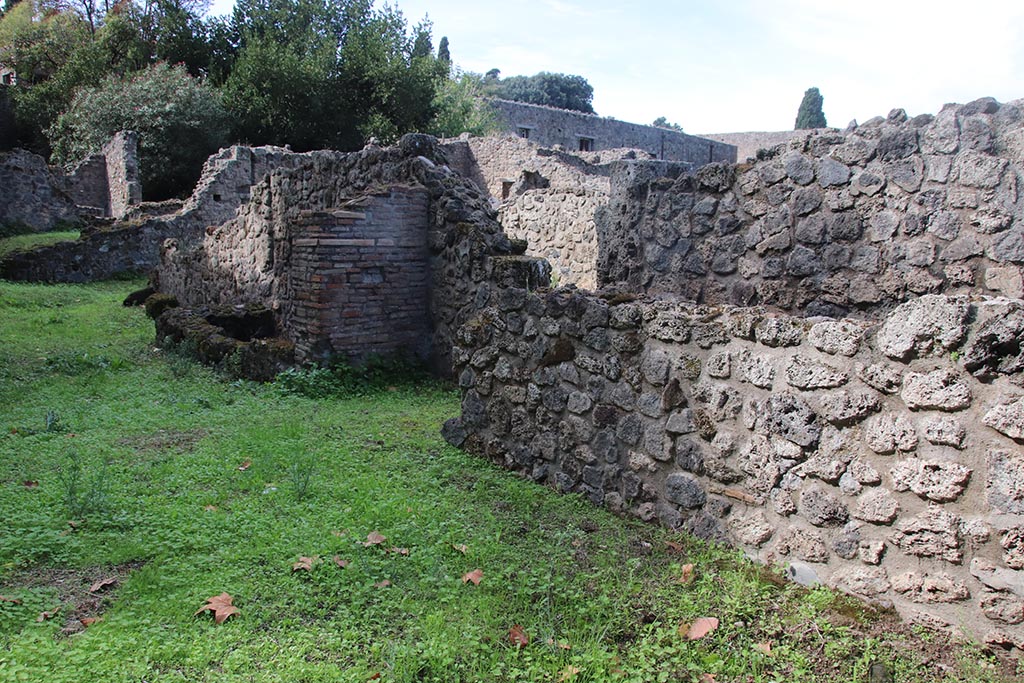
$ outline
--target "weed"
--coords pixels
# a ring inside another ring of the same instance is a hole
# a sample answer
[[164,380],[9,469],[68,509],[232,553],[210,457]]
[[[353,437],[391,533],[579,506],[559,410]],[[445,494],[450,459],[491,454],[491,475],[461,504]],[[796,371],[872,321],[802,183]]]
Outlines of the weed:
[[65,431],[65,427],[62,423],[60,415],[54,410],[51,409],[47,411],[45,418],[45,432],[50,433],[59,433]]
[[64,508],[70,519],[82,519],[93,513],[104,511],[108,508],[108,487],[106,465],[105,463],[97,470],[90,473],[85,470],[81,454],[75,449],[70,449],[65,461],[58,470],[57,476],[62,488]]
[[302,501],[308,496],[311,490],[311,482],[316,470],[314,458],[309,454],[305,454],[291,461],[289,468],[289,481],[292,493],[296,501]]
[[370,355],[362,364],[352,364],[342,359],[332,359],[324,365],[313,365],[288,369],[277,376],[274,381],[275,387],[284,395],[302,396],[309,398],[324,398],[332,396],[361,395],[378,391],[389,387],[417,385],[430,380],[430,374],[422,362],[399,356]]

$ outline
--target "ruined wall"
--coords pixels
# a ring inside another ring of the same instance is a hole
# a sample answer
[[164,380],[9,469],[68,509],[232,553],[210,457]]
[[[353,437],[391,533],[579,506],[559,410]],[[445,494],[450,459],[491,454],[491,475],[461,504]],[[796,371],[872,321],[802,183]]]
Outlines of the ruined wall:
[[1001,105],[989,98],[966,105],[948,105],[937,115],[907,119],[901,110],[863,124],[848,134],[815,135],[751,166],[709,165],[692,174],[668,172],[640,163],[622,163],[612,180],[612,196],[608,208],[599,215],[599,284],[618,284],[632,291],[675,293],[699,302],[770,305],[800,313],[838,315],[864,310],[887,310],[900,301],[927,293],[983,291],[1018,297],[1023,293],[1020,264],[1024,263],[1024,205],[1018,193],[1024,167],[1024,101]]
[[447,440],[566,492],[574,490],[611,509],[688,530],[701,537],[732,542],[763,561],[785,563],[794,579],[807,583],[821,581],[863,597],[894,604],[908,619],[960,629],[991,642],[1024,645],[1024,361],[1019,339],[1024,331],[1024,302],[925,296],[900,307],[878,325],[848,320],[805,320],[753,309],[717,308],[665,300],[622,303],[562,290],[541,294],[509,288],[494,292],[478,316],[458,330],[454,364],[463,395],[461,416],[444,426]]
[[[731,145],[690,135],[672,130],[624,122],[589,114],[505,100],[491,100],[490,103],[504,129],[514,135],[526,130],[530,140],[544,147],[560,146],[569,151],[598,151],[619,148],[629,148],[645,150],[658,159],[693,163],[699,165],[715,162],[736,162],[736,149]],[[581,137],[588,140],[590,145],[580,146]]]
[[190,245],[167,243],[158,272],[161,290],[176,296],[184,306],[200,306],[213,301],[258,302],[274,310],[283,335],[295,342],[299,360],[318,360],[333,354],[356,355],[385,348],[390,333],[394,347],[430,355],[440,372],[449,373],[452,332],[474,312],[479,294],[498,284],[536,287],[551,276],[547,265],[512,253],[512,244],[502,232],[487,198],[473,183],[450,171],[446,154],[431,137],[410,134],[394,149],[369,148],[358,153],[314,152],[294,169],[279,169],[253,188],[252,196],[235,219],[208,231],[201,243]]
[[101,151],[106,167],[107,184],[109,195],[107,216],[116,219],[124,218],[134,206],[142,202],[142,190],[139,172],[138,147],[138,133],[122,131],[115,134],[103,147]]
[[827,134],[839,132],[834,129],[806,129],[802,130],[751,132],[708,134],[701,134],[700,137],[736,146],[736,158],[739,164],[756,158],[758,151],[763,149],[767,150],[781,144],[785,144],[795,141],[804,140],[814,134]]
[[107,175],[107,163],[105,157],[100,154],[94,154],[81,161],[69,171],[65,180],[65,186],[68,194],[72,200],[80,209],[90,210],[97,217],[109,216],[110,193]]
[[79,212],[72,197],[68,195],[60,178],[48,166],[42,157],[22,150],[15,150],[8,153],[0,153],[0,229],[9,228],[20,230],[27,229],[40,232],[53,229],[63,224],[78,224]]

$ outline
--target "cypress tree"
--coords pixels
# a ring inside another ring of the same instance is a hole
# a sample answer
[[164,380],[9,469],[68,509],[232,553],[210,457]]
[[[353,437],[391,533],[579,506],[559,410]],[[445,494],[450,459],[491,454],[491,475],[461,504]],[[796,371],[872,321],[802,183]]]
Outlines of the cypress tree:
[[822,110],[823,99],[817,87],[811,87],[805,93],[799,108],[795,124],[795,130],[821,128],[827,127],[826,119]]
[[438,61],[444,62],[450,64],[451,60],[449,49],[449,42],[447,37],[443,36],[440,41],[439,44],[437,57]]

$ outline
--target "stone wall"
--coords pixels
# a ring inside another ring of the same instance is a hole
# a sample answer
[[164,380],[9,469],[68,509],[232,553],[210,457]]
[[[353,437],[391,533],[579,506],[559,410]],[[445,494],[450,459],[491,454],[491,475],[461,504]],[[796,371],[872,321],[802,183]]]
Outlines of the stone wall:
[[107,175],[107,163],[105,157],[100,154],[93,154],[81,161],[68,172],[65,182],[67,192],[76,206],[81,210],[90,210],[95,216],[102,217],[109,214],[110,193]]
[[759,150],[768,150],[778,145],[806,139],[815,134],[819,135],[839,132],[834,129],[807,129],[802,130],[705,134],[701,134],[700,137],[732,145],[737,149],[736,158],[740,163],[756,159]]
[[103,147],[101,153],[104,158],[109,196],[107,216],[116,219],[124,218],[134,206],[142,202],[142,190],[139,172],[138,147],[138,135],[133,132],[122,131],[115,134]]
[[427,136],[409,135],[395,148],[370,147],[358,153],[313,152],[296,168],[276,170],[256,186],[235,219],[207,231],[205,238],[194,246],[168,242],[158,272],[161,291],[175,296],[183,306],[201,306],[215,300],[262,304],[274,311],[283,335],[294,342],[299,360],[319,360],[332,355],[356,356],[374,351],[404,350],[429,355],[440,373],[449,373],[453,331],[476,311],[476,302],[493,287],[517,284],[532,287],[547,283],[551,273],[545,263],[511,253],[513,245],[502,232],[489,201],[476,185],[450,170],[446,152]]
[[1024,301],[1003,299],[969,299],[927,295],[902,305],[880,323],[786,317],[757,308],[709,307],[669,300],[611,298],[559,290],[545,294],[509,287],[494,291],[478,315],[457,331],[454,366],[463,394],[461,416],[445,424],[447,440],[565,492],[580,492],[596,504],[739,546],[761,561],[784,563],[793,579],[806,583],[823,582],[865,598],[892,605],[912,621],[964,630],[987,641],[1024,646],[1024,360],[1019,343],[1024,330]]
[[948,105],[937,115],[908,119],[901,109],[863,124],[847,134],[817,134],[778,150],[775,156],[747,166],[708,165],[691,174],[642,162],[622,163],[612,179],[611,201],[598,217],[598,282],[637,291],[676,293],[697,302],[769,305],[810,314],[842,315],[859,311],[888,310],[896,303],[927,293],[979,291],[1022,296],[1021,266],[1024,262],[1024,205],[1019,192],[1024,166],[1024,101],[1001,105],[988,97],[964,106]]
[[65,225],[77,225],[80,220],[80,214],[73,199],[68,193],[61,178],[48,166],[42,157],[22,150],[15,150],[8,153],[0,153],[0,230],[28,230],[41,232]]
[[658,159],[693,163],[699,166],[709,162],[736,162],[736,149],[731,145],[690,135],[673,130],[619,121],[594,115],[542,106],[504,100],[490,100],[490,104],[503,128],[510,133],[528,136],[530,140],[544,147],[559,146],[569,151],[599,151],[618,148],[643,149]]

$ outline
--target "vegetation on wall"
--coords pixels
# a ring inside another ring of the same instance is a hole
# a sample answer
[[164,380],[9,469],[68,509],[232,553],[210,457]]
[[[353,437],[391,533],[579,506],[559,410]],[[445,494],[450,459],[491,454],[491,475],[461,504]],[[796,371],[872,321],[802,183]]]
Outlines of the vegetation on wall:
[[513,76],[502,79],[498,77],[499,71],[493,70],[487,73],[487,81],[490,87],[490,94],[498,98],[583,112],[591,114],[595,113],[592,105],[593,88],[583,76],[544,72],[529,76]]

